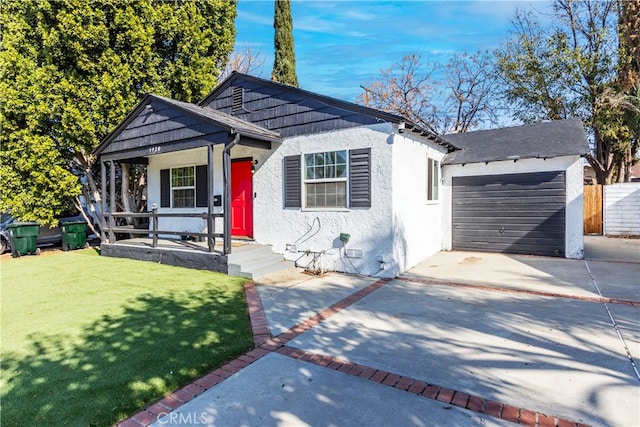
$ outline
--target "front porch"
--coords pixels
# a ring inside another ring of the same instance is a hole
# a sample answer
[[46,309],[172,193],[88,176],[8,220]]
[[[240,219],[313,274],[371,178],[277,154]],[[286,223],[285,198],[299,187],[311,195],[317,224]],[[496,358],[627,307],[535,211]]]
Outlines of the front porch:
[[226,254],[222,243],[216,244],[212,252],[206,242],[177,239],[157,239],[154,246],[154,239],[149,237],[137,237],[135,238],[123,239],[116,242],[102,242],[101,247],[101,255],[112,257],[127,258],[195,269],[206,270],[254,279],[281,270],[294,267],[294,262],[284,260],[283,256],[272,251],[271,247],[247,242],[232,240],[231,245],[233,249],[232,253]]
[[[283,257],[272,253],[271,247],[233,243],[231,234],[252,236],[252,216],[239,209],[249,209],[231,201],[248,200],[251,204],[254,197],[251,187],[255,165],[255,152],[270,153],[273,145],[282,141],[279,134],[212,109],[148,94],[127,117],[100,145],[93,153],[99,157],[101,172],[100,202],[102,254],[106,256],[131,258],[197,269],[203,269],[253,278],[290,265],[283,263]],[[132,164],[145,165],[147,183],[146,208],[130,207],[118,198],[117,188],[121,186],[120,194],[125,194],[127,184],[116,168],[117,164]],[[245,218],[247,232],[242,232],[231,218]],[[242,174],[234,166],[243,164]],[[131,225],[142,222],[142,227]],[[235,189],[240,188],[239,194],[234,193]]]

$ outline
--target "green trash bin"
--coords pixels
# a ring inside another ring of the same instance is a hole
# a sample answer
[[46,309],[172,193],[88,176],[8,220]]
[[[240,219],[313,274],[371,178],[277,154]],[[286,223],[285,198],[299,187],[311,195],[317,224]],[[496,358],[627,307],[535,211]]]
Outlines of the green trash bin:
[[84,248],[86,246],[87,226],[86,222],[82,221],[70,221],[62,223],[62,250],[67,251],[70,249]]
[[38,255],[40,251],[36,244],[36,240],[39,234],[40,228],[40,224],[35,222],[14,222],[8,225],[12,256],[17,257],[27,254],[34,254]]

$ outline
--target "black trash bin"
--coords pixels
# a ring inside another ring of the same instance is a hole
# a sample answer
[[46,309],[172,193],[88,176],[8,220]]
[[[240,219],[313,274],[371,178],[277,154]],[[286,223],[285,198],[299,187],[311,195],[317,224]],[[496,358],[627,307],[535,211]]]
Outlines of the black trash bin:
[[36,240],[39,234],[40,228],[40,224],[35,222],[13,222],[7,226],[9,233],[12,255],[14,257],[18,257],[27,254],[40,254],[40,249],[37,247]]
[[62,223],[62,247],[63,251],[67,251],[71,249],[86,248],[87,224],[83,221],[70,221]]

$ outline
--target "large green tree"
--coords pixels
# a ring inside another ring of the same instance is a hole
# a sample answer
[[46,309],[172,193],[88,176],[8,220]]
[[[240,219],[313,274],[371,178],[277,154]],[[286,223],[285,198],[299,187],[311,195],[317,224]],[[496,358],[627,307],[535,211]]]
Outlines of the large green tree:
[[274,64],[272,74],[272,80],[278,82],[292,86],[298,87],[298,83],[296,71],[296,65],[293,32],[293,24],[290,5],[290,0],[275,0],[274,27],[274,41],[275,53]]
[[593,143],[593,154],[587,158],[593,167],[599,183],[610,183],[613,177],[622,173],[619,159],[627,155],[631,133],[628,123],[624,116],[624,109],[631,106],[628,100],[620,102],[620,53],[618,21],[622,3],[618,0],[555,0],[553,4],[553,24],[544,26],[539,23],[535,14],[518,12],[514,18],[514,35],[497,53],[499,69],[503,85],[505,98],[515,118],[527,122],[549,119],[581,118],[589,128]]
[[150,0],[0,0],[0,189],[0,210],[9,209],[16,218],[50,223],[82,193],[80,177],[84,175],[92,190],[96,190],[92,172],[93,160],[91,153],[102,138],[118,124],[145,93],[151,92],[187,101],[200,99],[213,88],[234,44],[236,2],[227,0],[207,0],[171,2]]
[[639,160],[635,157],[640,147],[640,0],[619,1],[619,22],[618,26],[619,48],[619,65],[618,78],[614,88],[619,96],[615,97],[620,101],[617,108],[618,118],[621,112],[624,118],[624,123],[628,129],[628,137],[617,147],[616,154],[617,181],[621,182],[630,180],[632,165]]

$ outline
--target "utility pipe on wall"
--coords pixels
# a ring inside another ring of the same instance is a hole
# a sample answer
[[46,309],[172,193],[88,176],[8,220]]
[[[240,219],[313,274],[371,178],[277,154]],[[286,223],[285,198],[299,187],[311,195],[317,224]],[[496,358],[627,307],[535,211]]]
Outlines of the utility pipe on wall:
[[212,196],[214,185],[213,162],[213,154],[214,148],[213,144],[209,144],[207,148],[207,186],[208,190],[207,199],[207,239],[208,249],[210,253],[214,252],[214,248],[215,244],[213,236],[214,232],[214,226],[213,213],[214,209]]
[[101,222],[100,227],[101,243],[107,243],[107,237],[105,231],[107,227],[106,217],[107,207],[107,196],[106,165],[104,161],[100,160],[101,176]]

